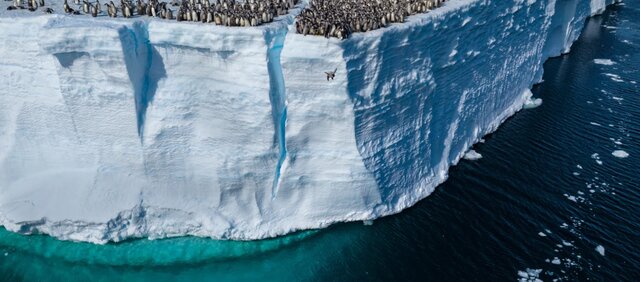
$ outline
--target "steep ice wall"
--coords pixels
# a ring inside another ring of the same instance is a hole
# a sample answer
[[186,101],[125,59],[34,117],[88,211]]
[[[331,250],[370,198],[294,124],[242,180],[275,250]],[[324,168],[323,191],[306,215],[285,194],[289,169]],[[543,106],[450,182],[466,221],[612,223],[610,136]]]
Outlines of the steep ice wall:
[[[410,17],[406,23],[355,36],[345,41],[293,34],[291,15],[259,28],[231,28],[137,18],[133,20],[59,16],[28,16],[0,13],[0,28],[4,44],[0,45],[0,76],[4,85],[0,91],[0,223],[10,230],[25,233],[43,232],[62,239],[101,243],[133,237],[161,237],[185,235],[209,236],[215,238],[254,239],[283,234],[294,230],[323,227],[334,222],[371,219],[402,210],[431,193],[470,146],[521,108],[531,85],[541,79],[543,60],[568,51],[588,16],[598,13],[615,0],[600,1],[572,0],[452,0],[432,13]],[[337,68],[336,80],[327,81],[323,73]]]

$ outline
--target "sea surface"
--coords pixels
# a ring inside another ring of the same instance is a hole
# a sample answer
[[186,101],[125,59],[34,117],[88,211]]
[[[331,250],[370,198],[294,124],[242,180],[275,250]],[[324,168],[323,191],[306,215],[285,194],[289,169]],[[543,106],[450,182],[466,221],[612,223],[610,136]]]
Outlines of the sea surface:
[[302,232],[275,239],[252,242],[218,241],[191,237],[152,241],[136,240],[103,246],[59,241],[46,236],[22,236],[0,229],[0,281],[158,281],[179,279],[187,281],[352,280],[512,281],[553,280],[640,281],[640,0],[628,0],[623,4],[613,6],[603,15],[589,19],[582,35],[569,54],[549,60],[545,65],[544,82],[533,88],[534,97],[544,100],[541,106],[523,111],[506,121],[496,132],[473,148],[484,157],[474,161],[464,160],[450,170],[450,178],[429,197],[402,213],[377,220],[371,224],[355,223],[339,224],[323,230]]

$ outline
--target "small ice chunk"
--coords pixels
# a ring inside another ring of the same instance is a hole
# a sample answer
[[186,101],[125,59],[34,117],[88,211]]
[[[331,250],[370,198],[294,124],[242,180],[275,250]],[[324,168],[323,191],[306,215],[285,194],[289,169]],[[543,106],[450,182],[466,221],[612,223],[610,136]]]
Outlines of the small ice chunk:
[[581,174],[577,172],[573,172],[574,177],[575,176],[579,176]]
[[468,17],[464,19],[462,25],[463,26],[464,26],[469,23],[472,19],[471,17]]
[[528,278],[528,276],[527,272],[523,271],[518,271],[518,276],[520,276],[522,278]]
[[579,169],[583,169],[584,168],[580,165],[575,166]]
[[543,101],[541,98],[536,98],[528,97],[523,106],[523,109],[532,109],[537,107],[541,105]]
[[612,155],[618,158],[626,158],[630,155],[628,153],[622,150],[614,150],[616,151],[612,152]]
[[591,125],[597,126],[601,126],[601,124],[594,122],[590,122]]
[[548,235],[544,234],[546,233],[540,232],[537,234],[542,237],[546,237]]
[[596,64],[605,65],[613,65],[616,63],[609,59],[594,59],[594,63]]
[[602,245],[598,245],[595,250],[602,256],[605,256],[605,249]]
[[577,198],[575,196],[571,195],[569,195],[565,193],[566,194],[563,194],[566,198],[572,201],[577,202]]
[[618,82],[624,82],[620,76],[616,74],[606,73],[604,73],[604,75],[609,77],[612,80]]
[[562,243],[564,246],[573,246],[571,243],[563,240]]
[[552,264],[559,265],[561,262],[559,258],[555,257],[554,258],[551,262]]
[[470,161],[481,159],[482,157],[482,155],[474,150],[469,150],[464,156],[465,159],[468,160],[472,160]]

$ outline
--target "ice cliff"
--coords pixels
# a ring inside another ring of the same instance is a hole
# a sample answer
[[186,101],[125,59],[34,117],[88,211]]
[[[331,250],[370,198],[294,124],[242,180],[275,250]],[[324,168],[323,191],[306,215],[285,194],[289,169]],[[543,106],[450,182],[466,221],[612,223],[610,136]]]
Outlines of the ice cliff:
[[[170,236],[191,235],[231,239],[258,239],[303,229],[323,227],[341,221],[368,220],[400,211],[430,194],[447,176],[447,172],[479,138],[495,130],[504,120],[522,108],[532,85],[541,80],[544,60],[567,51],[579,35],[587,17],[601,12],[615,0],[452,0],[433,12],[408,18],[408,22],[341,40],[298,35],[293,32],[293,15],[282,17],[271,24],[256,28],[234,28],[140,18],[116,19],[1,12],[0,26],[0,225],[20,233],[44,233],[63,239],[102,243],[136,237],[162,238]],[[324,72],[338,68],[335,80],[327,82]]]

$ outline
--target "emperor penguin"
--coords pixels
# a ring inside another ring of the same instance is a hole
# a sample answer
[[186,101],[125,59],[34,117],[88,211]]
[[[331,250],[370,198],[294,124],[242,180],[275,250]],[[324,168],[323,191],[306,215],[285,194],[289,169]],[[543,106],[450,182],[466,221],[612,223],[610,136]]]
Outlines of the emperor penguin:
[[122,6],[122,11],[123,17],[128,18],[132,16],[130,5],[126,4]]
[[90,4],[85,0],[84,0],[82,6],[83,11],[86,15],[87,14],[90,12],[90,6],[89,8]]
[[337,72],[337,68],[333,71],[325,72],[327,79],[327,81],[332,80],[334,80],[336,72]]
[[70,8],[68,4],[67,0],[64,0],[63,8],[65,13],[72,13],[73,9]]

